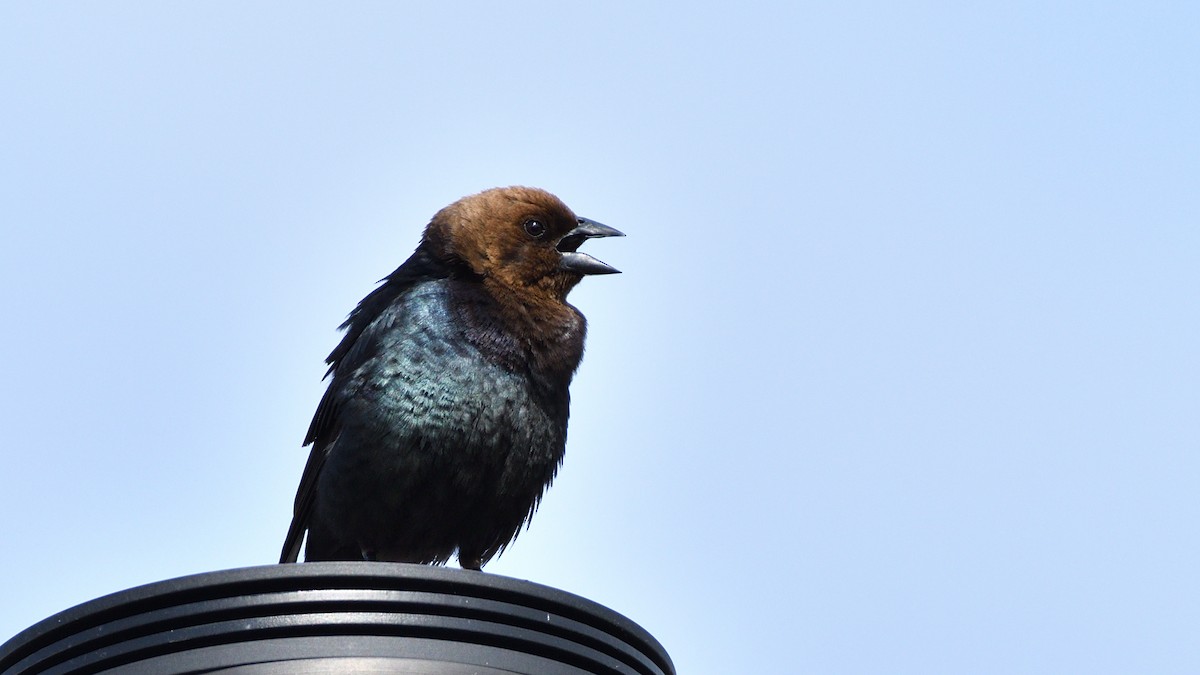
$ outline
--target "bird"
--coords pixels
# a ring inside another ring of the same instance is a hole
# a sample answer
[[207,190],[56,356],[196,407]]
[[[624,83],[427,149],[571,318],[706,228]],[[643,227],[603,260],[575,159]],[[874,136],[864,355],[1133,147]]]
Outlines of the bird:
[[617,269],[577,249],[588,239],[625,235],[617,229],[576,215],[555,195],[538,188],[515,186],[490,189],[461,199],[438,211],[430,220],[414,253],[359,302],[341,326],[344,336],[326,359],[328,383],[303,442],[311,448],[298,488],[279,563],[297,563],[303,542],[305,561],[366,560],[442,565],[455,555],[462,569],[478,570],[510,544],[530,520],[563,461],[567,436],[570,383],[582,359],[587,323],[582,313],[565,299],[584,276],[619,273]]

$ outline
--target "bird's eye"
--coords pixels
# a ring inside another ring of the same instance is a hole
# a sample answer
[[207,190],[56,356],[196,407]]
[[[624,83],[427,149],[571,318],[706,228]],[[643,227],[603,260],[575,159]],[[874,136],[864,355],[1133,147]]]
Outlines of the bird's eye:
[[537,239],[541,239],[546,233],[546,226],[541,221],[534,219],[525,220],[523,227],[527,234]]

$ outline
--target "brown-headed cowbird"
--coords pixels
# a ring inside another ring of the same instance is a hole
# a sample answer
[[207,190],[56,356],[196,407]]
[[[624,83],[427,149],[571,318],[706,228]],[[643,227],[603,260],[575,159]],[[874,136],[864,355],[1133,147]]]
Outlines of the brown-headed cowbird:
[[414,254],[359,303],[343,325],[344,337],[328,358],[330,383],[317,409],[304,443],[313,445],[299,487],[280,562],[296,562],[307,530],[306,560],[372,560],[442,564],[456,553],[463,568],[478,569],[509,544],[528,521],[563,460],[568,422],[569,384],[584,352],[585,319],[565,298],[584,275],[616,273],[617,269],[576,250],[589,237],[622,236],[618,230],[575,215],[560,199],[540,189],[512,187],[488,190],[456,202],[435,214]]

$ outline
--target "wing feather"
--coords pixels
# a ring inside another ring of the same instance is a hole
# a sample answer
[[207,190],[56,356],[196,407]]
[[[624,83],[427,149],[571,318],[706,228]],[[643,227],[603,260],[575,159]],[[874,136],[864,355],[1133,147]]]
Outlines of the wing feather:
[[282,549],[280,563],[298,562],[316,494],[316,486],[331,447],[339,432],[339,373],[351,372],[375,354],[377,347],[368,329],[392,304],[400,300],[408,290],[421,281],[449,277],[454,272],[453,268],[435,259],[424,247],[420,247],[409,259],[389,275],[357,305],[340,328],[347,332],[325,361],[329,366],[326,377],[332,379],[317,408],[304,441],[311,449],[295,498],[293,516]]

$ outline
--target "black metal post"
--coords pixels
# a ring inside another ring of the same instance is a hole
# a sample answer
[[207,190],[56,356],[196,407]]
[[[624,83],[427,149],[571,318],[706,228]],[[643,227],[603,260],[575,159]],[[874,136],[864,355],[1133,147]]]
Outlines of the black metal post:
[[674,668],[666,651],[651,635],[629,619],[593,601],[538,584],[481,572],[394,563],[347,562],[277,565],[212,572],[150,584],[89,601],[33,625],[0,647],[0,673],[6,675],[95,673],[116,668],[120,673],[155,675],[202,673],[253,675],[372,673],[490,674],[521,673],[576,675],[583,673],[673,675]]

